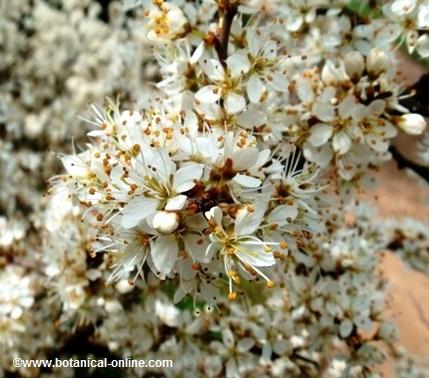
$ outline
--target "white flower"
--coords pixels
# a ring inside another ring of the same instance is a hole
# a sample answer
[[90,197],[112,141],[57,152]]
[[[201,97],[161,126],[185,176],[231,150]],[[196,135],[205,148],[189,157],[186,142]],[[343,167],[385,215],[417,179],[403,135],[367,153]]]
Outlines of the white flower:
[[162,2],[158,7],[154,7],[148,14],[148,27],[150,30],[148,34],[148,38],[155,40],[161,39],[162,40],[173,40],[181,36],[186,31],[187,19],[179,7],[169,2]]
[[73,285],[66,286],[62,294],[63,298],[62,298],[64,306],[64,311],[70,311],[68,310],[74,311],[81,307],[85,301],[86,297],[86,293],[82,285],[76,284],[71,284]]
[[249,27],[246,32],[246,40],[249,51],[248,52],[251,66],[249,72],[250,77],[247,82],[246,89],[249,100],[253,103],[259,103],[263,93],[266,88],[282,92],[286,91],[288,87],[288,82],[285,76],[280,70],[281,59],[277,56],[278,52],[278,47],[276,41],[270,40],[268,35],[263,35],[259,29]]
[[26,275],[21,267],[10,264],[0,272],[0,319],[4,319],[5,317],[9,317],[13,319],[19,319],[26,309],[30,308],[33,304],[35,291],[33,286],[34,284],[32,277],[28,275]]
[[405,114],[400,117],[398,122],[398,126],[404,131],[409,134],[414,135],[418,135],[422,133],[426,127],[426,122],[424,118],[420,115],[411,113],[412,114]]
[[171,304],[164,303],[159,300],[155,300],[155,312],[156,316],[160,319],[162,323],[170,327],[178,327],[180,320],[180,312],[178,308]]
[[140,195],[136,195],[124,208],[121,224],[124,228],[131,228],[137,225],[143,220],[149,216],[154,214],[160,206],[164,206],[165,209],[171,211],[176,210],[180,210],[184,207],[186,200],[186,196],[180,194],[194,188],[196,180],[200,179],[203,173],[203,165],[191,162],[176,170],[176,165],[164,150],[144,149],[134,162],[134,168],[130,173],[132,184],[137,186],[136,193],[140,192]]
[[226,111],[230,114],[235,114],[244,110],[246,106],[246,101],[240,88],[240,76],[249,69],[250,64],[246,56],[238,53],[227,58],[227,67],[226,71],[218,59],[208,59],[203,65],[203,69],[205,73],[212,82],[212,84],[207,85],[198,90],[195,94],[195,99],[204,104],[213,104],[217,102],[222,98],[223,99]]
[[225,270],[228,275],[230,284],[230,293],[231,299],[235,299],[232,289],[232,282],[239,280],[237,273],[233,268],[236,264],[244,271],[255,272],[263,277],[269,285],[272,283],[257,267],[264,267],[274,265],[275,261],[272,252],[272,248],[268,245],[276,245],[279,243],[265,242],[257,238],[254,234],[261,223],[266,209],[266,204],[262,201],[253,206],[245,206],[239,209],[237,213],[233,228],[229,227],[225,229],[222,223],[223,218],[221,208],[215,207],[205,214],[213,230],[211,234],[209,235],[211,242],[207,248],[206,254],[212,254],[217,251],[222,259],[223,257]]

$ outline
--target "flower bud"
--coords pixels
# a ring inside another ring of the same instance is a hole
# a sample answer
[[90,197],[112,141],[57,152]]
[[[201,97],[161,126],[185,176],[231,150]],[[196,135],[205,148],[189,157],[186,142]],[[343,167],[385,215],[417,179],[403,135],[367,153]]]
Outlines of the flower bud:
[[131,292],[133,290],[135,286],[126,279],[122,279],[117,282],[116,286],[115,286],[119,293],[124,294]]
[[426,126],[426,122],[424,118],[420,115],[419,114],[409,113],[411,114],[406,114],[402,115],[399,119],[398,126],[400,128],[405,132],[412,135],[417,135],[421,134],[424,130]]
[[176,230],[179,224],[179,219],[177,214],[173,212],[171,212],[159,211],[154,217],[152,222],[155,229],[161,233],[165,234],[169,234]]
[[367,64],[366,62],[368,72],[373,76],[377,76],[384,71],[388,69],[391,64],[390,60],[386,53],[382,49],[378,48],[374,48],[369,52],[367,59]]
[[352,80],[356,80],[360,78],[365,68],[365,62],[363,56],[357,51],[352,51],[354,52],[349,52],[345,57],[344,59],[345,67],[346,72]]

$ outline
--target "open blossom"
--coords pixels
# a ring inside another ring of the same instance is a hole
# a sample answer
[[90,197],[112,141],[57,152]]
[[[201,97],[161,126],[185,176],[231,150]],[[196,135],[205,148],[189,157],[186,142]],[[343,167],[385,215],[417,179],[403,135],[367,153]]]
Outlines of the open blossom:
[[240,75],[248,71],[251,66],[246,56],[238,54],[227,59],[227,71],[222,65],[219,60],[212,58],[207,60],[203,66],[203,70],[212,83],[206,86],[202,87],[199,91],[195,93],[195,99],[204,104],[213,104],[222,99],[225,105],[225,109],[231,114],[239,113],[245,109],[246,103],[240,83]]
[[0,295],[0,321],[9,316],[12,319],[18,319],[23,315],[24,311],[30,308],[34,304],[35,286],[34,288],[35,283],[30,275],[25,274],[25,273],[21,267],[11,265],[3,270],[0,275],[1,288]]
[[211,242],[207,248],[206,254],[219,253],[224,265],[227,274],[229,278],[229,287],[230,293],[229,295],[233,300],[236,295],[232,288],[234,282],[240,282],[238,270],[254,274],[258,274],[267,280],[267,284],[271,286],[272,282],[258,268],[263,267],[270,266],[275,264],[271,245],[276,245],[279,243],[265,242],[253,235],[259,227],[265,212],[265,206],[262,202],[255,207],[247,206],[237,210],[236,217],[234,223],[223,226],[223,216],[220,207],[215,207],[205,214],[213,231],[210,235]]
[[170,2],[154,1],[155,5],[147,14],[148,22],[147,26],[149,30],[148,37],[149,39],[158,40],[173,40],[183,35],[186,31],[188,21],[180,8]]

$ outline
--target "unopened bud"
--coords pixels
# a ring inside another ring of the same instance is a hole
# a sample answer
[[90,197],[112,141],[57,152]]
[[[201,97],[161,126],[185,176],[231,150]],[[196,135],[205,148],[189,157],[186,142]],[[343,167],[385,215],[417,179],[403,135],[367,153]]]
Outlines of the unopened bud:
[[391,63],[389,58],[383,50],[379,48],[374,48],[369,52],[367,59],[367,64],[366,62],[368,72],[373,76],[377,76],[384,71],[387,71]]
[[406,114],[402,115],[399,119],[398,126],[405,132],[412,135],[417,135],[421,134],[424,130],[426,126],[426,122],[425,120],[421,115],[412,113],[410,114]]
[[153,227],[158,231],[161,233],[165,234],[169,234],[176,230],[179,224],[179,219],[177,214],[173,212],[169,212],[161,211],[154,216],[153,221]]
[[365,62],[363,56],[357,51],[352,51],[354,52],[350,52],[345,56],[344,60],[345,68],[346,72],[352,80],[356,80],[360,78],[362,75],[365,68]]

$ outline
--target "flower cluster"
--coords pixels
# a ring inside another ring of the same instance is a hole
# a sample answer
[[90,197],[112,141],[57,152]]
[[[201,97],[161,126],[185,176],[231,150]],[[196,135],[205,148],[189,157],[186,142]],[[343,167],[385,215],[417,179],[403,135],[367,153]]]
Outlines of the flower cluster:
[[400,36],[401,42],[406,44],[409,53],[416,53],[423,58],[429,58],[429,2],[426,0],[391,0],[386,2],[381,2],[384,16],[392,22],[393,22],[397,29],[398,37]]
[[318,214],[312,207],[319,188],[314,182],[317,172],[312,165],[300,163],[300,154],[292,152],[285,158],[275,158],[269,149],[261,149],[255,136],[243,130],[235,133],[203,125],[203,132],[199,131],[201,119],[192,111],[172,114],[154,107],[144,112],[121,112],[113,103],[105,114],[98,113],[100,129],[91,131],[89,135],[97,137],[98,142],[79,154],[65,155],[61,159],[69,175],[54,178],[59,190],[65,190],[75,195],[88,214],[96,217],[99,234],[93,242],[93,253],[111,251],[115,267],[112,278],[136,280],[138,275],[144,276],[144,269],[147,265],[157,277],[163,279],[178,273],[182,282],[177,293],[177,300],[185,294],[202,295],[206,302],[218,299],[217,287],[223,283],[222,274],[227,278],[230,299],[236,299],[235,284],[240,282],[240,275],[250,279],[261,275],[270,287],[273,283],[261,269],[275,264],[275,259],[287,253],[289,243],[308,238],[307,232],[317,230]]
[[296,141],[302,145],[305,158],[323,167],[334,166],[343,180],[350,180],[389,158],[388,148],[390,140],[401,130],[413,135],[422,133],[427,123],[421,115],[409,113],[400,103],[401,85],[396,82],[389,57],[383,50],[374,47],[365,58],[357,51],[346,54],[343,61],[337,64],[328,61],[320,71],[315,69],[303,72],[295,80],[293,88],[298,102],[290,107],[288,120],[289,132]]
[[[246,292],[247,302],[219,303],[217,307],[201,305],[194,317],[189,306],[177,307],[162,293],[154,291],[159,282],[151,273],[142,294],[144,304],[135,304],[131,311],[118,310],[100,327],[98,335],[112,350],[124,357],[132,356],[142,358],[171,358],[178,362],[173,369],[162,373],[173,376],[181,375],[218,377],[221,373],[228,377],[237,377],[254,373],[261,377],[276,376],[317,376],[322,373],[329,377],[361,377],[374,364],[378,363],[385,357],[376,344],[381,341],[389,343],[395,339],[395,331],[392,324],[382,321],[381,314],[384,298],[383,281],[376,277],[377,253],[382,246],[382,237],[378,230],[371,227],[369,218],[374,216],[367,206],[356,210],[357,218],[347,226],[336,227],[330,241],[314,240],[300,250],[292,247],[289,255],[281,260],[272,279],[276,285],[271,290],[257,284],[257,290]],[[322,367],[325,347],[336,353],[328,366]],[[167,328],[170,332],[160,332],[160,327]],[[191,357],[198,353],[198,360]],[[346,350],[356,351],[349,355]]]

